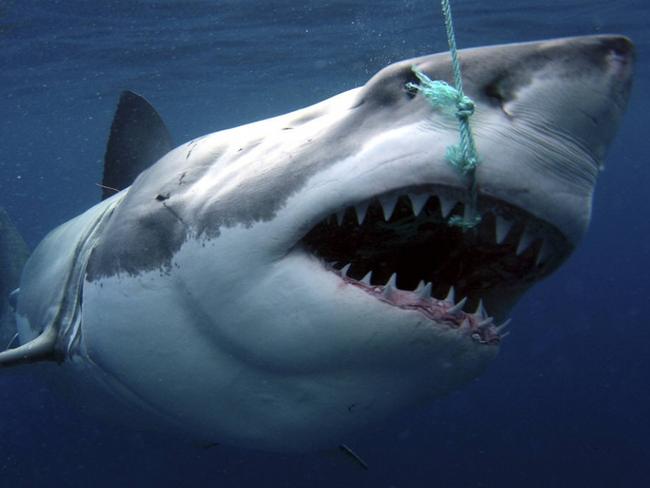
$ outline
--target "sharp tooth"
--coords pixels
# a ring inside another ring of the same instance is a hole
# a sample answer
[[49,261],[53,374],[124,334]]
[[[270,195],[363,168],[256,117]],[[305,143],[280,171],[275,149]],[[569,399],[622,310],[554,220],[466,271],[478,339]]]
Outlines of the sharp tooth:
[[453,199],[439,195],[438,197],[440,204],[442,216],[444,218],[446,218],[457,204],[457,201]]
[[345,208],[340,210],[339,210],[336,215],[336,220],[338,225],[340,226],[342,224],[345,214],[346,210]]
[[454,314],[462,310],[464,306],[467,301],[467,297],[462,298],[457,304],[452,307],[450,307],[447,311],[448,314]]
[[451,286],[447,295],[444,300],[453,304],[455,301],[455,290],[453,286]]
[[494,318],[492,317],[488,317],[488,318],[478,323],[477,326],[479,329],[483,329],[493,324],[494,320]]
[[371,284],[372,271],[370,271],[362,278],[361,282],[368,285],[372,285]]
[[413,194],[409,194],[409,198],[411,202],[413,213],[416,217],[419,215],[429,199],[429,195],[425,194],[421,194],[417,195]]
[[525,228],[520,238],[520,241],[517,248],[516,253],[518,255],[522,254],[526,249],[528,249],[531,244],[535,239],[535,236],[526,229]]
[[351,263],[347,263],[340,271],[342,276],[346,277],[349,269],[350,269],[351,265]]
[[357,221],[359,225],[361,225],[365,219],[369,203],[368,202],[365,202],[355,205],[355,208],[357,217]]
[[536,267],[546,263],[552,252],[551,246],[546,239],[544,239],[540,250],[538,253],[536,260]]
[[496,235],[496,244],[502,244],[507,236],[513,224],[513,222],[507,220],[499,216],[496,216],[496,223],[495,227]]
[[393,273],[384,287],[383,292],[382,292],[384,296],[388,298],[389,297],[393,294],[396,288],[396,273]]
[[431,297],[431,293],[432,287],[431,283],[427,283],[418,293],[418,295],[422,298],[429,298]]
[[396,281],[396,273],[393,273],[390,277],[388,281],[385,286],[388,287],[390,287],[397,288]]
[[380,198],[380,202],[382,207],[385,220],[389,221],[392,216],[395,209],[398,198],[398,196],[385,196]]
[[482,319],[486,318],[488,315],[481,298],[479,301],[476,309],[474,313],[474,315]]
[[418,293],[424,288],[425,284],[425,283],[422,279],[418,284],[416,288],[413,291],[413,293]]
[[512,319],[508,319],[502,323],[495,328],[497,334],[501,335],[502,331],[510,324]]

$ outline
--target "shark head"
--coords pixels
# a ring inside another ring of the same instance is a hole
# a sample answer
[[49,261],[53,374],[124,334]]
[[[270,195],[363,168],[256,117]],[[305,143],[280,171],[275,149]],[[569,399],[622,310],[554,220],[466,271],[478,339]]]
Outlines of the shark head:
[[187,431],[210,440],[265,449],[307,449],[340,443],[350,432],[406,407],[447,393],[480,375],[497,353],[503,332],[496,322],[506,319],[520,294],[559,266],[569,255],[587,229],[595,181],[627,100],[631,79],[632,45],[625,37],[598,36],[470,49],[460,52],[466,92],[477,105],[471,123],[481,163],[476,172],[480,224],[467,232],[448,224],[449,216],[463,215],[468,202],[467,183],[445,159],[446,149],[459,141],[457,120],[408,88],[416,68],[433,79],[451,79],[449,54],[426,56],[397,63],[380,71],[364,86],[299,111],[199,138],[174,149],[136,179],[131,187],[109,200],[113,206],[88,260],[83,291],[83,314],[79,355],[87,357],[113,388]]

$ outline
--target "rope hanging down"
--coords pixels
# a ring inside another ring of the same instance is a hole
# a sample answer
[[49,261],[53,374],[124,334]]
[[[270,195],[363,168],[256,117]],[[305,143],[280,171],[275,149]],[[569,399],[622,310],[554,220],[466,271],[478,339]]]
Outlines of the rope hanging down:
[[447,147],[446,159],[459,173],[467,179],[468,187],[468,200],[464,217],[453,216],[448,220],[449,225],[461,227],[464,231],[473,227],[482,221],[477,209],[477,187],[475,171],[479,161],[468,118],[474,113],[474,103],[469,97],[465,96],[463,91],[461,70],[457,50],[454,30],[449,0],[442,0],[442,8],[452,63],[454,82],[455,88],[443,81],[433,81],[415,67],[411,68],[419,81],[419,84],[411,83],[406,84],[407,89],[420,91],[433,106],[445,109],[451,109],[459,122],[460,144]]

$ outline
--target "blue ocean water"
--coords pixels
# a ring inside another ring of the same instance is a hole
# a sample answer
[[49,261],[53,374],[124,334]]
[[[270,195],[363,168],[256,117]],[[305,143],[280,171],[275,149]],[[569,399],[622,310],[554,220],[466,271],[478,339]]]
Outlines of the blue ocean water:
[[[371,467],[366,473],[336,454],[278,455],[220,447],[205,450],[164,436],[108,426],[87,417],[56,395],[27,368],[0,373],[0,486],[165,486],[380,487],[597,487],[649,485],[650,428],[650,321],[644,315],[650,296],[647,273],[650,266],[647,143],[650,36],[650,5],[647,1],[474,0],[453,2],[460,47],[573,35],[613,32],[629,35],[637,45],[637,74],[630,106],[598,184],[591,227],[583,243],[565,266],[529,293],[514,310],[515,327],[494,364],[479,380],[449,397],[375,427],[352,446]],[[178,144],[205,133],[299,108],[365,82],[377,70],[390,62],[447,48],[437,2],[418,0],[384,1],[132,0],[93,2],[78,0],[0,0],[0,200],[32,247],[52,228],[98,201],[105,142],[119,92],[127,87],[143,94],[160,110]]]

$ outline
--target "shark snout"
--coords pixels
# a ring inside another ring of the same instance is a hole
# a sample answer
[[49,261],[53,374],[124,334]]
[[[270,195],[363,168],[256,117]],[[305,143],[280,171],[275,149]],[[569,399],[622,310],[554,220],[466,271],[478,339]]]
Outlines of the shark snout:
[[[617,94],[625,96],[629,92],[635,55],[634,45],[628,37],[617,35],[601,35],[565,38],[546,41],[513,44],[464,50],[462,55],[466,89],[474,96],[482,100],[497,98],[503,101],[510,101],[516,98],[518,93],[535,81],[586,79],[593,76],[609,81]],[[445,60],[432,59],[435,64],[446,63]],[[433,68],[443,72],[449,69],[438,66]]]
[[622,36],[590,36],[511,46],[512,52],[508,61],[508,47],[503,51],[507,62],[500,68],[495,69],[482,85],[473,87],[479,97],[493,107],[498,105],[515,128],[523,124],[540,131],[552,130],[563,139],[576,144],[592,157],[597,167],[602,165],[606,149],[615,133],[620,119],[626,107],[630,92],[634,60],[634,47],[630,40]]

